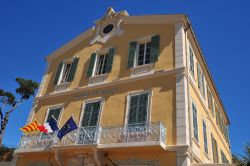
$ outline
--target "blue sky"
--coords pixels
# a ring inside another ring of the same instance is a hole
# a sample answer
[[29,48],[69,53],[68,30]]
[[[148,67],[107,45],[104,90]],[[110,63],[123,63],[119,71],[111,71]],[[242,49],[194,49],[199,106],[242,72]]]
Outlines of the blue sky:
[[[193,0],[191,1],[183,0],[78,0],[71,1],[67,0],[28,0],[24,1],[16,0],[0,0],[0,64],[1,68],[0,73],[0,88],[15,92],[16,84],[14,80],[17,77],[29,78],[40,82],[45,68],[45,57],[93,25],[95,20],[103,16],[107,8],[111,6],[118,11],[126,9],[130,15],[159,14],[165,14],[184,13],[188,15],[191,21],[213,77],[231,121],[230,136],[232,147],[232,152],[236,154],[243,154],[242,148],[245,142],[250,140],[250,126],[249,121],[250,113],[249,109],[250,91],[250,70],[248,65],[250,60],[249,50],[250,4],[250,0]],[[28,100],[18,109],[11,116],[4,139],[4,144],[12,146],[16,145],[21,134],[20,127],[25,124],[29,112],[32,104],[32,100]]]

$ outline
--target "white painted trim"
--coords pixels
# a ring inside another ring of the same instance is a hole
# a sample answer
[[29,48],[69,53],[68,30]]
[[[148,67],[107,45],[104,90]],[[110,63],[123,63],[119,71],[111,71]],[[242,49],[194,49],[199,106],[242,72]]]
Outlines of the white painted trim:
[[[191,109],[190,113],[191,111],[191,116],[192,130],[192,139],[195,140],[199,147],[200,145],[199,144],[200,140],[199,136],[199,132],[202,132],[200,131],[199,130],[199,124],[198,111],[196,103],[194,99],[192,97],[191,100]],[[194,105],[196,109],[197,123],[198,136],[198,140],[196,140],[196,138],[194,136],[194,128],[193,123],[194,125],[193,120],[193,105]]]
[[100,102],[100,108],[98,118],[97,125],[98,127],[100,123],[100,119],[102,118],[100,118],[102,114],[105,101],[104,98],[101,97],[90,99],[83,101],[82,105],[82,109],[79,122],[78,121],[79,125],[77,126],[81,126],[82,121],[84,116],[86,104],[97,102]]
[[[154,36],[153,34],[148,36],[147,36],[139,38],[135,39],[137,40],[132,40],[137,42],[135,54],[134,59],[134,64],[133,68],[136,67],[138,67],[142,65],[137,65],[138,63],[139,49],[139,45],[141,44],[145,44],[144,49],[145,51],[146,49],[146,43],[151,41],[152,36]],[[144,60],[146,55],[146,50],[144,53]],[[145,65],[147,64],[142,64]]]
[[50,110],[58,108],[62,108],[60,110],[59,117],[57,123],[58,121],[58,126],[61,126],[60,121],[61,123],[62,114],[64,110],[64,104],[58,104],[56,105],[48,106],[46,113],[46,114],[43,124],[45,124],[47,120],[48,116]]

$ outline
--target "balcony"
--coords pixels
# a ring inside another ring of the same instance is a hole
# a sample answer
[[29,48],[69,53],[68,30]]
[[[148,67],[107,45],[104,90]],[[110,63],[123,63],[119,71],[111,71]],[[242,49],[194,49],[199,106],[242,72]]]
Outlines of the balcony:
[[132,146],[139,145],[143,146],[148,145],[158,145],[165,146],[166,142],[166,130],[165,126],[161,123],[145,123],[141,124],[136,124],[125,126],[120,126],[96,127],[81,127],[65,136],[63,138],[61,141],[57,140],[56,133],[49,135],[45,134],[33,135],[22,136],[16,152],[22,152],[41,151],[48,150],[52,147],[59,147],[77,145],[91,145],[89,144],[95,145],[101,148],[113,147]]
[[144,123],[142,124],[137,124],[129,125],[125,127],[121,126],[116,126],[104,127],[101,129],[100,138],[100,142],[101,147],[108,147],[112,146],[116,147],[116,146],[120,147],[121,145],[124,146],[134,146],[133,142],[137,144],[134,145],[149,145],[160,144],[164,146],[166,142],[166,130],[165,126],[161,123]]

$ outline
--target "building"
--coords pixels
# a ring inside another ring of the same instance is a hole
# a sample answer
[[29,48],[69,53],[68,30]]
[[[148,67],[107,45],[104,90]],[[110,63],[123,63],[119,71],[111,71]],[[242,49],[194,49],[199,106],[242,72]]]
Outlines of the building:
[[110,7],[104,17],[96,21],[95,25],[46,58],[48,66],[44,75],[27,123],[37,120],[42,124],[48,121],[52,116],[57,119],[60,127],[72,116],[80,127],[63,138],[61,142],[56,139],[56,135],[33,134],[22,137],[16,153],[18,158],[17,166],[46,165],[87,165],[110,166],[115,165],[123,166],[127,165],[174,166],[187,166],[199,163],[231,163],[232,159],[228,131],[230,122],[205,61],[189,20],[186,15],[181,14],[171,15],[158,15],[130,16],[126,11],[116,12]]

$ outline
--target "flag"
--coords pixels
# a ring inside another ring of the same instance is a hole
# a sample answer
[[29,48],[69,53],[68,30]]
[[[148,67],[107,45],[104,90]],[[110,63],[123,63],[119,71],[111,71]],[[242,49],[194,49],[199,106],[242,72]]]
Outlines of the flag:
[[58,127],[57,125],[57,122],[53,117],[51,118],[50,118],[48,122],[41,126],[38,126],[38,127],[41,132],[48,133],[46,132],[51,133],[60,129]]
[[72,117],[69,118],[69,119],[64,125],[58,132],[57,137],[61,140],[63,136],[64,136],[74,130],[78,128],[78,127]]
[[34,120],[36,121],[34,121],[31,123],[19,129],[22,131],[26,133],[33,131],[40,131],[38,127],[39,126],[38,121]]

